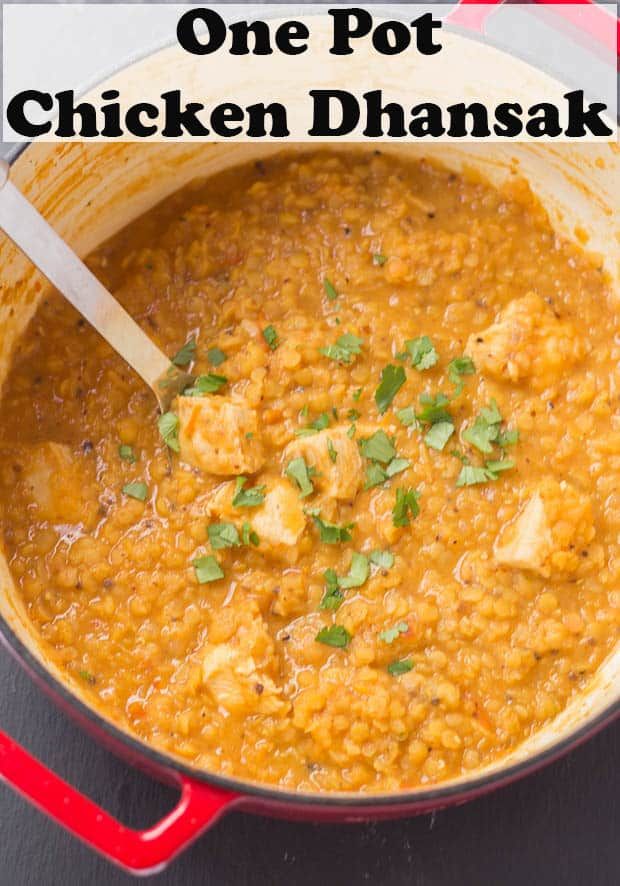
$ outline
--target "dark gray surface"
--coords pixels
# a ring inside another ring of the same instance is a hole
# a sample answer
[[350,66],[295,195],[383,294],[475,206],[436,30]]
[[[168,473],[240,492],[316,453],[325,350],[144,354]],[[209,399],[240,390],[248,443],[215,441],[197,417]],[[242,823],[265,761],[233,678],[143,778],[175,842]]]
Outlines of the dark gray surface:
[[[334,826],[292,823],[236,814],[224,819],[152,882],[159,884],[221,886],[318,886],[371,883],[389,886],[537,886],[543,884],[570,886],[606,886],[618,883],[620,871],[620,777],[620,724],[616,724],[544,771],[470,804],[427,816],[375,824]],[[4,651],[0,649],[0,726],[61,774],[126,823],[137,827],[151,824],[174,803],[174,793],[126,767],[84,735],[39,692]],[[139,882],[100,859],[10,791],[0,785],[0,886],[93,886],[110,886]]]

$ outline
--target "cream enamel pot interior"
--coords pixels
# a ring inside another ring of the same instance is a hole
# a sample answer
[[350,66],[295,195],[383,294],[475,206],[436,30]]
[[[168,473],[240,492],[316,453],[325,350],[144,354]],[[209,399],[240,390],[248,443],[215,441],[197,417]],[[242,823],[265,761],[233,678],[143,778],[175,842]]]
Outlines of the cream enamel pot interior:
[[[295,817],[342,820],[411,814],[466,800],[532,770],[585,738],[617,714],[620,706],[620,648],[604,663],[588,691],[578,696],[548,728],[532,737],[510,756],[469,777],[453,780],[435,789],[388,795],[298,795],[198,772],[152,749],[122,731],[80,698],[80,688],[45,659],[16,597],[6,561],[0,555],[0,633],[7,646],[48,692],[101,741],[159,778],[177,783],[183,789],[180,805],[155,828],[142,833],[124,828],[52,774],[0,733],[0,775],[93,846],[124,867],[143,872],[159,868],[227,808],[240,806],[252,811]],[[81,257],[123,226],[196,176],[210,175],[238,163],[266,157],[282,149],[275,144],[135,145],[30,145],[14,160],[11,177]],[[502,145],[468,146],[434,145],[433,157],[456,170],[470,168],[497,184],[516,174],[526,177],[547,208],[556,230],[571,238],[588,236],[587,248],[600,254],[617,290],[620,282],[620,232],[617,203],[620,192],[620,152],[615,145],[564,146]],[[12,354],[47,286],[44,280],[5,237],[0,242],[0,382],[5,378]],[[421,156],[428,152],[427,146],[412,145],[386,149],[389,153]],[[286,150],[305,151],[309,145],[293,145]]]

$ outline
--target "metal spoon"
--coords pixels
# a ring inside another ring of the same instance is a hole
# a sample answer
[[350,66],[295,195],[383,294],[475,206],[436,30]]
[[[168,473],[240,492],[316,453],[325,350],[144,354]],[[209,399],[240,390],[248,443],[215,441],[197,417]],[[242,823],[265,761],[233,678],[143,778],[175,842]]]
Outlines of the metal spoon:
[[104,286],[100,282],[9,179],[9,165],[0,159],[0,227],[16,245],[79,312],[141,377],[152,390],[162,412],[166,412],[175,396],[192,383],[194,377],[175,366],[159,349]]

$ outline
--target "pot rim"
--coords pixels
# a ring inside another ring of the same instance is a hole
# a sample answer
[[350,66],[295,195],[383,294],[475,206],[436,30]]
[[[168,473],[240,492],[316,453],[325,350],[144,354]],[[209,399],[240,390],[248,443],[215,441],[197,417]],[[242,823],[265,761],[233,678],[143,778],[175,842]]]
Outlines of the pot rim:
[[[37,683],[42,684],[57,705],[61,704],[77,721],[83,721],[113,740],[116,755],[135,765],[135,761],[144,761],[159,776],[173,773],[250,799],[254,798],[276,804],[310,808],[379,808],[433,806],[439,807],[489,791],[530,774],[572,750],[620,716],[620,697],[614,700],[595,716],[584,720],[581,725],[547,748],[491,773],[439,787],[384,793],[334,792],[299,793],[191,767],[175,757],[148,744],[109,720],[88,704],[52,673],[36,655],[24,644],[4,617],[0,615],[0,639],[21,665]],[[13,145],[5,155],[10,165],[32,144],[28,142]]]

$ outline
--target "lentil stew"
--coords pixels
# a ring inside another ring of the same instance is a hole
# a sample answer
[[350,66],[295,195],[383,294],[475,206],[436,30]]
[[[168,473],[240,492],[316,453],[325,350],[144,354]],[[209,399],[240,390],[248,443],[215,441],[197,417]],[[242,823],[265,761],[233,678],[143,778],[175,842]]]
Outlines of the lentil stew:
[[100,710],[153,745],[205,769],[293,789],[387,791],[437,784],[500,758],[556,716],[587,684],[618,638],[620,591],[620,422],[618,413],[620,330],[611,292],[598,260],[554,235],[543,209],[517,177],[502,190],[427,162],[407,162],[384,155],[319,153],[268,160],[193,184],[141,218],[91,256],[88,264],[160,346],[197,377],[164,417],[137,378],[56,292],[45,299],[29,327],[4,388],[0,475],[2,532],[12,575],[46,653],[76,681]]

